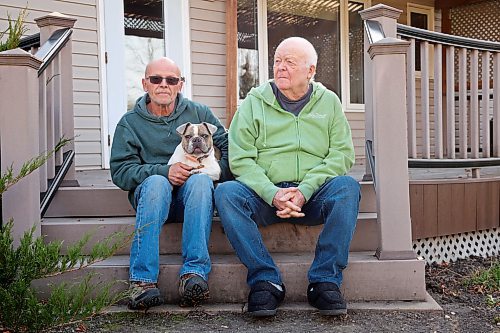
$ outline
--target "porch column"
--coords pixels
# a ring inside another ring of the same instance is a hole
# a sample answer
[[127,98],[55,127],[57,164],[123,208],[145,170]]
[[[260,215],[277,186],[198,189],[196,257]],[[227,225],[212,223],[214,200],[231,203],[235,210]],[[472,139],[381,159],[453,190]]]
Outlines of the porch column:
[[371,78],[366,87],[369,92],[371,107],[366,110],[372,114],[367,116],[371,123],[365,125],[371,129],[366,132],[373,136],[373,148],[375,159],[375,173],[379,235],[379,247],[376,254],[380,260],[399,259],[414,259],[415,255],[412,246],[410,212],[408,165],[406,83],[406,55],[410,42],[396,39],[396,23],[401,11],[384,5],[378,5],[361,12],[362,18],[378,21],[381,25],[385,36],[377,41],[372,42],[367,49],[370,64],[369,73]]
[[[14,177],[18,174],[23,164],[30,159],[39,155],[39,129],[38,70],[43,62],[31,54],[19,49],[5,51],[0,53],[0,171],[3,176],[9,166],[13,166]],[[14,219],[13,236],[15,246],[19,245],[19,241],[24,232],[36,225],[35,236],[40,236],[40,183],[38,169],[3,193],[1,202],[2,222],[4,224],[12,218]]]
[[[365,108],[365,140],[369,140],[373,142],[373,116],[372,107],[373,103],[372,96],[372,59],[367,55],[370,45],[366,30],[364,29],[364,82]],[[360,15],[363,20],[373,20],[379,22],[382,27],[386,37],[396,37],[396,28],[397,20],[402,12],[401,10],[393,8],[383,4],[379,4],[359,12]],[[366,152],[365,173],[363,180],[369,181],[373,180],[372,173],[368,158],[368,152]]]
[[[61,89],[59,98],[54,101],[55,105],[55,110],[61,110],[62,125],[62,129],[61,133],[67,138],[74,138],[74,115],[73,92],[73,79],[72,48],[72,35],[69,40],[60,52],[59,56],[59,60],[53,60],[59,62],[55,68],[58,73],[54,73],[54,80],[60,80],[60,85]],[[40,44],[43,45],[56,30],[67,28],[73,28],[77,19],[55,12],[35,19],[36,23],[40,29]],[[75,163],[73,162],[64,179],[61,186],[78,186],[75,173]],[[61,152],[66,152],[75,149],[73,140],[64,147]],[[54,147],[47,147],[48,150]]]

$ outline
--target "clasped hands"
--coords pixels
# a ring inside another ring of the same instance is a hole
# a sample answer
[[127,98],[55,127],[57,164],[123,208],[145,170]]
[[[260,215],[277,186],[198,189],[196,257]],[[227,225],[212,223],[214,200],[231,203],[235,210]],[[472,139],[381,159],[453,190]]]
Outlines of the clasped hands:
[[305,202],[305,198],[297,187],[289,187],[287,188],[280,188],[274,197],[272,202],[273,206],[277,208],[276,215],[281,218],[302,217],[306,215],[300,211]]

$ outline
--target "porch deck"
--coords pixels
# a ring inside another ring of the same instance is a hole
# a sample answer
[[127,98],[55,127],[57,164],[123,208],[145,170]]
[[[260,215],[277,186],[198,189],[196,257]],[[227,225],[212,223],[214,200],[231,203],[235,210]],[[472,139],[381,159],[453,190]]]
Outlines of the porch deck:
[[[442,181],[451,180],[455,181],[460,180],[471,179],[471,172],[465,169],[451,169],[434,168],[430,169],[410,169],[409,172],[410,182],[415,181],[438,180]],[[104,169],[100,170],[92,170],[76,171],[76,177],[81,187],[115,187],[111,179],[110,173],[108,169]],[[500,166],[495,167],[485,167],[480,169],[481,179],[486,178],[500,178]],[[355,165],[348,174],[359,181],[361,181],[365,171],[365,165]]]

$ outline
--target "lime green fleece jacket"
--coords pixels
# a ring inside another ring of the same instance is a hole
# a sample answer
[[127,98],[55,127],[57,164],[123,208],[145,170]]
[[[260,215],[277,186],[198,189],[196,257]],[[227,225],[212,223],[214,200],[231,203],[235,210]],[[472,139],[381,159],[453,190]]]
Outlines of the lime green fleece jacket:
[[299,183],[298,188],[307,200],[328,180],[340,175],[345,175],[354,163],[355,157],[350,128],[337,95],[319,83],[313,82],[313,90],[310,100],[297,116],[282,109],[275,97],[269,82],[251,90],[237,111],[231,123],[229,131],[229,160],[230,168],[237,180],[247,185],[270,205],[279,188],[275,184],[285,181]]

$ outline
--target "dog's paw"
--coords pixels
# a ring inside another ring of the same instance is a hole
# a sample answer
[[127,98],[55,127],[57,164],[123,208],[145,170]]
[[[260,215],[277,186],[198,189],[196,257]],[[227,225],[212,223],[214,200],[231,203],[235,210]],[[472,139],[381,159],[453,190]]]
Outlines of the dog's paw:
[[190,173],[191,175],[198,174],[202,173],[200,169],[194,169],[190,171]]

